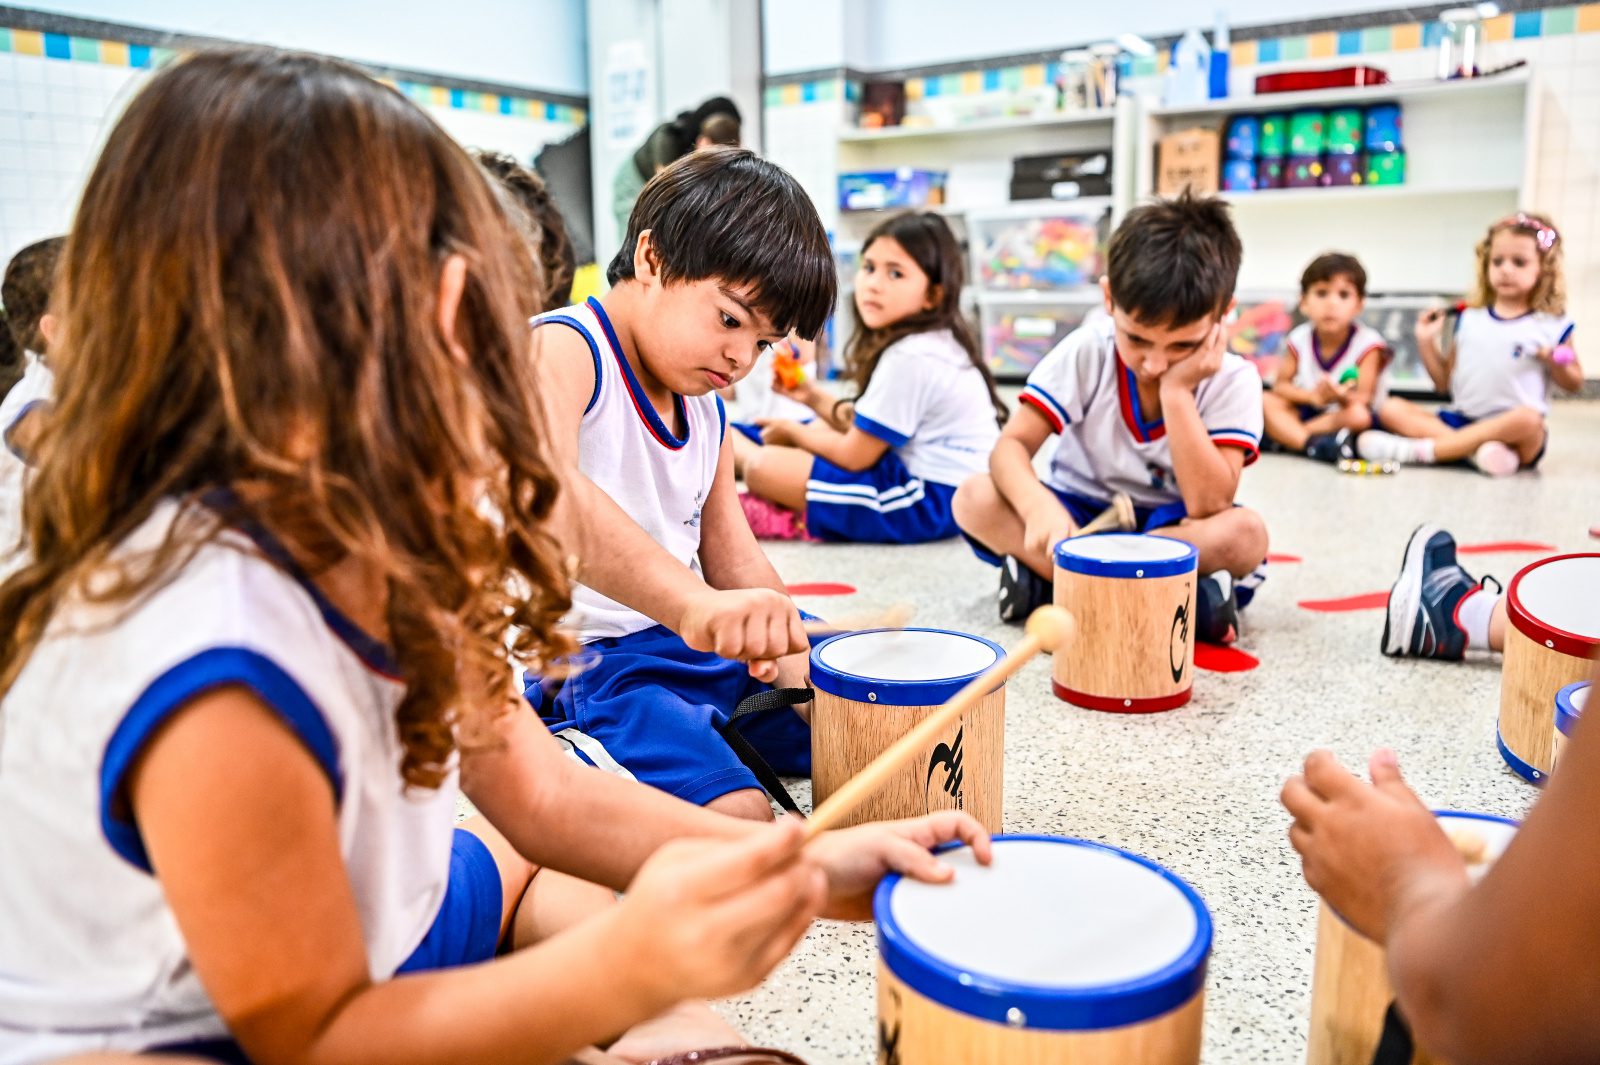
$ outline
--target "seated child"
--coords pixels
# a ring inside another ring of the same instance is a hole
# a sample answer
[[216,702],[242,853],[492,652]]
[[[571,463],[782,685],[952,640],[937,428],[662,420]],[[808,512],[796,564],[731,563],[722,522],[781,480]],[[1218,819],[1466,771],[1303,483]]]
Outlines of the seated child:
[[1458,318],[1451,352],[1442,354],[1440,347],[1445,311],[1436,309],[1420,317],[1415,332],[1421,358],[1437,390],[1451,394],[1452,407],[1434,413],[1396,396],[1385,400],[1376,413],[1383,430],[1370,430],[1357,440],[1361,458],[1427,464],[1468,461],[1488,476],[1506,476],[1537,465],[1548,443],[1545,422],[1552,383],[1571,393],[1581,390],[1585,378],[1572,343],[1573,321],[1567,314],[1560,236],[1547,217],[1520,212],[1493,224],[1477,248],[1477,276],[1473,296]]
[[570,305],[576,266],[575,250],[568,234],[565,222],[541,177],[520,164],[510,154],[479,149],[471,153],[475,161],[497,182],[511,200],[519,220],[525,224],[528,241],[535,251],[544,283],[540,301],[540,312],[558,309]]
[[1382,395],[1384,374],[1391,356],[1384,336],[1359,321],[1366,293],[1366,272],[1354,256],[1331,252],[1315,259],[1302,274],[1300,311],[1308,319],[1290,332],[1274,386],[1263,398],[1266,434],[1283,448],[1327,463],[1355,456],[1354,436],[1371,427],[1374,402]]
[[[734,1059],[697,1052],[742,1041],[722,1022],[697,1042],[658,1024],[687,1000],[740,992],[779,962],[819,911],[860,918],[877,881],[894,866],[928,881],[953,875],[928,849],[960,835],[989,854],[981,827],[959,812],[826,833],[807,845],[795,820],[773,827],[720,816],[567,760],[513,689],[511,659],[547,660],[571,649],[557,624],[569,601],[559,553],[547,529],[559,485],[545,455],[526,325],[538,279],[490,188],[464,152],[409,100],[344,63],[300,53],[206,48],[154,72],[122,113],[86,185],[61,271],[58,413],[29,492],[36,558],[0,587],[0,971],[0,1061],[33,1064],[96,1051],[169,1051],[238,1065],[557,1062],[600,1040],[626,1061]],[[463,794],[480,815],[455,827]]]
[[[570,624],[584,648],[586,667],[559,687],[537,681],[527,691],[550,727],[585,762],[644,781],[687,801],[750,817],[772,816],[757,777],[724,738],[736,706],[774,680],[785,689],[805,686],[808,645],[800,616],[752,533],[737,496],[721,390],[747,375],[759,352],[794,331],[806,337],[820,332],[836,296],[836,271],[824,229],[808,197],[786,172],[743,149],[710,148],[686,156],[657,175],[636,202],[625,245],[610,265],[607,295],[537,319],[537,364],[553,459],[562,473],[561,540],[578,565]],[[780,774],[809,775],[809,728],[792,710],[739,719],[738,732]]]
[[1468,650],[1500,652],[1505,648],[1506,606],[1501,583],[1493,577],[1473,578],[1458,562],[1454,537],[1434,524],[1423,524],[1414,531],[1406,546],[1399,574],[1389,596],[1381,649],[1386,656],[1460,660]]
[[[1000,614],[1007,621],[1020,620],[1051,598],[1054,545],[1105,509],[1118,492],[1131,496],[1141,530],[1188,541],[1198,548],[1201,578],[1197,607],[1200,638],[1215,642],[1232,640],[1237,631],[1237,606],[1248,601],[1267,551],[1267,532],[1260,515],[1233,503],[1242,468],[1257,458],[1263,420],[1260,377],[1247,361],[1227,352],[1221,321],[1231,306],[1242,247],[1223,202],[1184,196],[1131,210],[1108,243],[1106,276],[1100,282],[1110,318],[1082,327],[1063,340],[1030,374],[1019,405],[991,455],[989,470],[964,482],[955,499],[955,517],[981,559],[1000,566]],[[1054,434],[1061,434],[1044,482],[1032,467],[1034,455]]]
[[807,424],[786,419],[766,422],[760,448],[734,438],[741,471],[751,494],[803,516],[804,531],[817,539],[877,543],[913,543],[950,538],[959,532],[949,509],[958,484],[984,467],[1007,413],[961,308],[963,273],[961,249],[942,216],[931,213],[906,213],[881,222],[865,239],[854,289],[855,322],[845,364],[858,394],[850,410],[811,380],[785,392],[807,404],[819,417]]
[[56,320],[49,310],[51,292],[65,237],[54,237],[29,245],[16,254],[6,268],[0,294],[6,309],[6,323],[14,340],[24,353],[22,375],[0,402],[0,440],[6,445],[0,451],[0,577],[20,563],[23,537],[22,502],[29,464],[51,400],[54,377],[45,357],[56,330]]

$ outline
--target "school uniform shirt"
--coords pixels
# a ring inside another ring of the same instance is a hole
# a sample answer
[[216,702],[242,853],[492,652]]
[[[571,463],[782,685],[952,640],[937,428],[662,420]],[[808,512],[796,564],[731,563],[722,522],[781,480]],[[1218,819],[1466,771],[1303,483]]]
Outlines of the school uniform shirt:
[[[1048,484],[1058,491],[1107,501],[1118,492],[1126,493],[1139,508],[1157,508],[1181,501],[1164,422],[1142,411],[1134,374],[1117,356],[1113,322],[1109,319],[1077,329],[1052,350],[1030,374],[1020,399],[1040,412],[1060,436],[1050,466]],[[1218,372],[1198,385],[1195,394],[1199,414],[1214,445],[1242,449],[1247,466],[1258,458],[1263,421],[1260,377],[1252,365],[1241,357],[1227,353]]]
[[1571,317],[1532,311],[1512,319],[1499,318],[1490,307],[1467,308],[1460,314],[1455,331],[1455,359],[1450,380],[1452,406],[1473,421],[1523,406],[1548,414],[1550,381],[1547,365],[1535,356],[1538,351],[1570,343],[1575,327]]
[[1386,394],[1390,354],[1388,342],[1378,331],[1358,321],[1352,323],[1346,341],[1333,352],[1323,352],[1313,323],[1307,321],[1290,330],[1286,343],[1288,349],[1296,358],[1295,386],[1311,392],[1325,374],[1337,382],[1351,369],[1358,370],[1369,356],[1380,359],[1379,377],[1373,396],[1374,403]]
[[[716,475],[727,420],[721,400],[713,393],[697,397],[673,396],[676,424],[683,426],[681,438],[660,418],[629,365],[601,303],[592,297],[585,303],[534,318],[534,328],[556,326],[574,329],[587,343],[593,359],[595,385],[579,427],[579,468],[659,545],[680,562],[700,573],[700,514]],[[572,609],[564,623],[584,642],[627,635],[655,626],[654,621],[583,584],[572,585]]]
[[[226,1029],[203,990],[127,804],[130,770],[161,726],[194,698],[225,685],[243,686],[281,718],[315,759],[334,792],[340,853],[353,890],[372,979],[387,979],[418,948],[440,909],[449,877],[457,787],[454,773],[438,790],[408,789],[399,773],[403,752],[393,717],[404,690],[387,650],[340,614],[300,572],[272,560],[288,556],[264,530],[221,530],[168,579],[129,604],[95,604],[72,592],[60,600],[41,640],[0,703],[0,1015],[0,1062],[34,1062],[101,1049],[131,1050],[224,1037]],[[203,504],[166,501],[115,551],[123,562],[147,557],[175,527],[187,539],[215,526],[215,515]]]
[[0,580],[22,562],[22,499],[29,468],[28,460],[14,445],[11,438],[12,431],[26,414],[49,403],[53,392],[53,373],[38,355],[28,351],[24,373],[0,403],[0,439],[5,445],[0,451]]

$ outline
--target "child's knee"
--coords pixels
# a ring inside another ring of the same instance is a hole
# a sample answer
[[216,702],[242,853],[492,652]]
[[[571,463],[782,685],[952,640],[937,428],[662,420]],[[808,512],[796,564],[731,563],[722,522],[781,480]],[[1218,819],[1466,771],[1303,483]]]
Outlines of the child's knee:
[[1243,576],[1253,571],[1267,556],[1269,545],[1269,534],[1265,521],[1259,513],[1247,507],[1235,507],[1228,514],[1228,531],[1225,566],[1236,576]]
[[985,516],[993,511],[1000,504],[1000,497],[989,474],[975,474],[959,485],[952,501],[952,514],[959,528],[969,531],[983,524]]
[[1524,444],[1543,437],[1545,430],[1544,417],[1536,410],[1529,407],[1518,407],[1507,414],[1507,432],[1512,438],[1509,443]]
[[706,804],[707,808],[726,815],[754,821],[773,821],[774,817],[768,797],[760,790],[747,788],[720,796]]
[[1344,409],[1340,420],[1342,427],[1354,432],[1361,432],[1373,427],[1374,421],[1370,408],[1365,405],[1354,404]]

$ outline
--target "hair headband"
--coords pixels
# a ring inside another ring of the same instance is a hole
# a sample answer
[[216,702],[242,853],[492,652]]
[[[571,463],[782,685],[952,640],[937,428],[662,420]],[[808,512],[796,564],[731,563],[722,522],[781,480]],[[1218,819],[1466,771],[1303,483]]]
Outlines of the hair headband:
[[1553,249],[1559,240],[1559,234],[1553,226],[1522,212],[1518,212],[1501,220],[1495,224],[1494,229],[1514,227],[1531,230],[1538,246],[1546,254]]

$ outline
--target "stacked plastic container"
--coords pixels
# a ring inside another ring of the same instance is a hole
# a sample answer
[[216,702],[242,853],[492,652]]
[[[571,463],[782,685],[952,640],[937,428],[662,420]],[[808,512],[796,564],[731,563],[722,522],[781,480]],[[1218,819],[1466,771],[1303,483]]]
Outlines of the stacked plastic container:
[[1226,133],[1222,183],[1226,191],[1239,192],[1274,189],[1364,185],[1394,185],[1404,183],[1405,166],[1400,105],[1389,103],[1364,108],[1353,106],[1238,115],[1229,120]]

